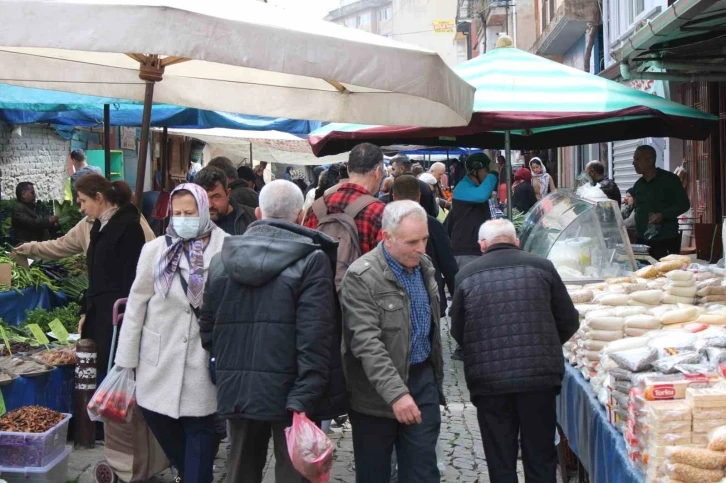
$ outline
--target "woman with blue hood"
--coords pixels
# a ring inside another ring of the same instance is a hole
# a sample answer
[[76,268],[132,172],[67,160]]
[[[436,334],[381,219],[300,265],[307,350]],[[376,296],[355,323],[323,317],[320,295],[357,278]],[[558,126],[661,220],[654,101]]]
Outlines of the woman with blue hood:
[[115,361],[118,367],[136,369],[136,399],[145,419],[174,467],[178,469],[184,482],[212,483],[213,466],[217,445],[214,417],[217,407],[216,389],[212,381],[209,368],[209,353],[202,348],[197,315],[201,307],[205,282],[212,257],[221,251],[226,233],[211,222],[207,193],[197,184],[181,184],[171,193],[171,222],[165,235],[145,245],[141,253],[136,276],[127,303]]
[[445,224],[451,239],[452,250],[460,269],[481,255],[481,250],[478,240],[478,231],[480,226],[491,218],[491,210],[489,201],[497,185],[497,176],[490,171],[491,160],[486,154],[480,152],[468,156],[464,163],[466,174],[457,184],[453,192],[452,209],[446,220]]

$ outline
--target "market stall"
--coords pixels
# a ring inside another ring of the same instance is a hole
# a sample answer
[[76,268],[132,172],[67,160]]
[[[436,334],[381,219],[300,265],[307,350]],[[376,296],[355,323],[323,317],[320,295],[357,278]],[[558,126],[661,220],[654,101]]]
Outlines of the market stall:
[[[633,272],[623,270],[601,282],[566,285],[580,317],[580,330],[562,347],[567,365],[558,404],[558,421],[569,441],[570,447],[594,482],[667,481],[720,481],[726,474],[726,456],[720,448],[726,449],[726,439],[718,435],[726,432],[726,301],[724,270],[718,267],[692,264],[689,257],[673,255]],[[569,224],[551,236],[559,243],[560,232],[569,230]]]
[[39,308],[47,310],[51,310],[57,307],[62,307],[68,304],[68,299],[63,292],[56,292],[44,285],[37,288],[32,287],[17,291],[13,290],[0,292],[0,319],[11,325],[16,326],[25,320],[26,311],[30,311]]

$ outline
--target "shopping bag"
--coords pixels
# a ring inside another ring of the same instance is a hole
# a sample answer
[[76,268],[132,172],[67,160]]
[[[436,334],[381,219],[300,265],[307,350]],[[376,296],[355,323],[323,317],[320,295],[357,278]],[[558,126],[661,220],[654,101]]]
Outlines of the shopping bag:
[[329,482],[334,450],[332,442],[323,431],[307,418],[305,414],[294,412],[292,427],[285,429],[288,452],[293,465],[298,472],[312,483],[325,483]]
[[131,409],[135,403],[135,389],[136,385],[133,370],[131,369],[114,366],[103,381],[94,394],[87,407],[88,414],[92,421],[97,421],[122,423],[126,423],[130,421],[132,412]]

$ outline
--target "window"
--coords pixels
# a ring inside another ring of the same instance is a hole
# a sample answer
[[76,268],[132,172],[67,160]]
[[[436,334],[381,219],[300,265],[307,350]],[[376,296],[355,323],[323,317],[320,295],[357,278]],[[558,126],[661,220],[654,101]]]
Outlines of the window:
[[636,21],[641,20],[643,15],[647,9],[653,10],[655,6],[655,2],[648,0],[621,0],[609,2],[608,11],[609,16],[608,21],[609,41],[611,45],[615,45],[620,41],[632,30],[635,25]]
[[356,26],[356,18],[354,17],[350,17],[346,19],[345,19],[344,23],[346,27],[355,28]]
[[468,60],[467,46],[465,40],[456,40],[456,46],[457,64],[460,64]]
[[378,20],[379,22],[384,21],[391,19],[392,15],[392,7],[389,7],[378,11]]
[[645,0],[632,0],[627,3],[628,24],[633,24],[638,16],[644,11],[645,7]]
[[357,21],[357,27],[368,25],[371,23],[371,14],[370,12],[366,12],[357,16],[356,23]]

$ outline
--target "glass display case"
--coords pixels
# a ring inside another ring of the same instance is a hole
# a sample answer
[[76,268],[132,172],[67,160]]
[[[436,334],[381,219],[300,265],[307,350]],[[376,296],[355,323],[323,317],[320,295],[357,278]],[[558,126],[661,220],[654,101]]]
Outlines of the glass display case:
[[622,222],[622,217],[617,203],[613,201],[593,201],[576,196],[573,192],[561,189],[545,197],[531,209],[522,225],[520,236],[520,246],[525,250],[546,258],[553,262],[564,281],[591,281],[630,274],[637,269],[636,263],[632,248]]

